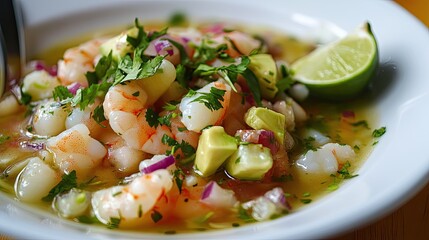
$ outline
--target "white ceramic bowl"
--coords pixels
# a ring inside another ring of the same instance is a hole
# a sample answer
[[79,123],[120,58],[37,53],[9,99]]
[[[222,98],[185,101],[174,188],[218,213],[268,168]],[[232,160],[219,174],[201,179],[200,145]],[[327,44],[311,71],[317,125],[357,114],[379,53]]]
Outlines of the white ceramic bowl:
[[[324,43],[343,35],[364,21],[369,19],[378,41],[381,62],[393,61],[399,70],[396,79],[377,83],[373,103],[380,116],[379,126],[387,126],[387,132],[381,139],[367,161],[358,171],[359,176],[348,181],[333,193],[313,203],[293,214],[274,220],[226,230],[172,235],[167,236],[176,239],[202,238],[207,239],[269,239],[324,238],[352,229],[375,220],[397,208],[424,186],[429,176],[429,152],[427,148],[429,113],[426,109],[429,104],[429,36],[428,29],[397,5],[389,1],[345,1],[341,0],[323,1],[255,1],[239,0],[235,1],[221,0],[188,1],[160,0],[156,1],[78,0],[46,1],[21,0],[24,10],[27,38],[27,52],[30,56],[44,50],[53,44],[70,39],[77,35],[94,31],[101,28],[120,26],[131,23],[136,16],[143,20],[154,19],[165,19],[173,12],[179,10],[186,12],[193,20],[222,20],[255,25],[265,25],[295,34],[300,37],[316,39]],[[114,231],[101,227],[72,223],[27,206],[1,195],[0,202],[0,231],[17,237],[49,239],[92,239],[131,238],[164,239],[167,235],[160,235]]]

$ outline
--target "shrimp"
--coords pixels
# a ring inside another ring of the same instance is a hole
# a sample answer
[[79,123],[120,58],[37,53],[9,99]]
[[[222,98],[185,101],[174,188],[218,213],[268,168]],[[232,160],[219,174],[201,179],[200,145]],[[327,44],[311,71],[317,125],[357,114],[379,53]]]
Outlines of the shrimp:
[[[144,145],[157,131],[155,127],[150,125],[146,119],[147,111],[147,107],[155,102],[168,88],[175,79],[175,73],[174,66],[169,62],[164,59],[160,68],[163,70],[149,78],[131,81],[111,87],[107,93],[104,100],[103,105],[105,116],[114,132],[115,132],[123,138],[128,146],[141,151]],[[159,86],[149,86],[155,83]],[[152,149],[158,152],[162,150]]]
[[139,168],[139,164],[142,160],[147,158],[149,156],[141,150],[134,149],[125,144],[125,142],[120,136],[116,135],[108,139],[110,140],[104,143],[108,146],[108,159],[111,164],[118,170],[123,173],[128,175],[129,174],[137,172]]
[[68,115],[65,121],[65,125],[66,129],[68,129],[74,126],[82,123],[86,125],[88,128],[92,137],[96,138],[106,130],[103,126],[104,122],[102,123],[98,123],[92,118],[94,111],[95,108],[101,104],[99,100],[97,99],[94,103],[88,106],[83,110],[82,110],[78,107],[74,107]]
[[[181,120],[180,111],[176,109],[177,110],[171,111],[165,111],[160,113],[160,116],[169,118],[170,126],[162,125],[157,127],[155,132],[142,147],[143,151],[153,154],[164,154],[167,150],[171,150],[173,147],[163,142],[163,137],[167,136],[181,144],[185,142],[194,148],[196,148],[198,144],[200,134],[196,132],[188,130],[184,125]],[[182,149],[178,149],[176,156],[178,155],[186,157],[186,154],[183,153]]]
[[48,139],[46,145],[47,149],[51,151],[54,155],[54,162],[56,166],[64,172],[68,173],[75,170],[78,178],[86,177],[96,166],[100,164],[107,152],[106,148],[98,141],[90,137],[88,128],[83,124],[78,124],[69,129],[64,131],[57,136]]
[[[229,105],[231,92],[231,88],[227,85],[220,81],[210,83],[200,89],[196,91],[196,94],[192,96],[184,97],[181,102],[179,108],[182,113],[182,122],[188,130],[199,132],[204,128],[208,126],[216,125],[220,125],[223,121],[226,112]],[[215,88],[220,89],[226,91],[221,102],[222,108],[213,111],[201,102],[195,101],[201,95],[198,93],[210,93],[211,88]]]
[[37,109],[32,119],[32,123],[34,128],[34,132],[39,135],[43,136],[47,136],[49,137],[54,136],[60,133],[65,130],[65,122],[68,114],[68,110],[66,105],[61,105],[59,102],[49,101],[44,104],[41,104]]
[[311,150],[301,157],[296,161],[296,165],[298,168],[306,173],[312,173],[333,174],[338,171],[340,166],[348,161],[353,161],[356,157],[356,155],[352,148],[348,145],[341,145],[337,143],[327,143],[315,151]]
[[[140,176],[127,185],[117,186],[97,191],[93,195],[91,203],[95,215],[99,221],[105,224],[109,224],[112,219],[120,219],[120,223],[119,227],[125,227],[142,226],[168,218],[168,215],[171,209],[167,195],[173,187],[173,176],[168,170],[160,169],[148,174]],[[150,216],[154,214],[158,215],[157,219]]]
[[44,196],[48,195],[49,191],[57,184],[60,182],[61,178],[59,174],[47,164],[38,157],[28,158],[28,163],[24,169],[20,173],[16,179],[15,184],[15,191],[18,198],[23,201],[30,202],[40,202]]
[[85,76],[86,72],[94,70],[95,61],[99,53],[99,48],[103,42],[104,43],[105,39],[93,39],[78,46],[70,49],[66,50],[63,57],[63,60],[59,60],[58,65],[58,77],[63,85],[69,85],[73,83],[78,83],[84,87],[88,87],[88,83]]

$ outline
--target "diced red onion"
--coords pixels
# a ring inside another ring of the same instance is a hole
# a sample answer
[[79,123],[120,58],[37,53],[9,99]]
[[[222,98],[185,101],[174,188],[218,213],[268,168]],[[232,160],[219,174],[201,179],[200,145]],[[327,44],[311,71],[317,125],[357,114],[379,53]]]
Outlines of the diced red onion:
[[185,44],[191,41],[191,39],[187,37],[181,37],[181,39]]
[[346,110],[342,112],[342,117],[347,118],[355,118],[355,114],[354,112],[349,110]]
[[168,40],[155,40],[155,44],[154,44],[156,52],[159,54],[163,51],[163,50],[167,52],[168,55],[172,56],[174,53],[173,48],[171,44]]
[[144,174],[148,174],[160,169],[166,169],[170,166],[175,163],[175,159],[174,156],[170,155],[161,160],[158,161],[148,166],[142,168],[141,170]]
[[229,208],[234,206],[237,202],[233,191],[221,188],[216,182],[212,181],[205,186],[200,201],[206,204],[214,207]]
[[291,210],[290,206],[287,202],[282,188],[278,187],[275,188],[265,193],[264,196],[265,197],[275,204],[279,208]]
[[276,140],[273,132],[268,130],[260,130],[259,139],[258,138],[258,143],[263,145],[264,147],[268,147],[271,151],[272,154],[274,154],[278,152],[280,146],[279,145]]
[[245,142],[253,143],[257,144],[261,144],[265,147],[270,148],[272,154],[274,154],[278,152],[280,147],[279,144],[275,138],[274,134],[272,131],[266,130],[238,130],[235,136],[239,136],[242,141]]
[[202,194],[201,199],[202,200],[203,200],[209,197],[210,196],[213,189],[214,183],[214,181],[212,181],[208,183],[205,187]]
[[28,64],[29,68],[28,70],[29,72],[34,71],[41,71],[43,70],[47,72],[52,76],[57,76],[57,66],[55,65],[48,67],[44,62],[39,60],[34,60],[36,61],[33,61]]
[[223,24],[219,23],[218,23],[211,25],[205,29],[208,33],[220,34],[224,32],[224,28],[225,28]]
[[74,83],[73,83],[67,86],[67,89],[74,95],[76,95],[78,89],[79,89],[83,86],[80,83],[76,82]]
[[25,141],[20,143],[21,148],[27,149],[28,150],[37,151],[41,150],[45,148],[45,145],[43,143],[39,142],[31,142]]

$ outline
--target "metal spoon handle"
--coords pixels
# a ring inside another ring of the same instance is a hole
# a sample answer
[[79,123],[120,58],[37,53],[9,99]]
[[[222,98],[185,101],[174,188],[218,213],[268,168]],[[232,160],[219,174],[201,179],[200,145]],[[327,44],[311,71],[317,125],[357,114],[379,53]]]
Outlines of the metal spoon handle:
[[0,62],[1,66],[0,67],[0,98],[5,91],[12,90],[18,86],[24,70],[25,62],[25,51],[24,32],[22,12],[18,1],[10,0],[0,0],[0,29],[2,33],[0,37],[2,48],[1,52],[2,56]]

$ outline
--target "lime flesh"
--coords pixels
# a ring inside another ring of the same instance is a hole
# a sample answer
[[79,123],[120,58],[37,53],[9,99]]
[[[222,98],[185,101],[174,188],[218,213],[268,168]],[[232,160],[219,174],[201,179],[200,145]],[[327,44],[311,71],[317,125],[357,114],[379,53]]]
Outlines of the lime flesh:
[[344,38],[330,44],[320,47],[314,51],[293,63],[291,67],[295,79],[308,87],[312,95],[334,100],[339,100],[356,97],[365,87],[374,73],[378,63],[378,53],[376,41],[371,31],[369,23],[364,23],[361,27]]

